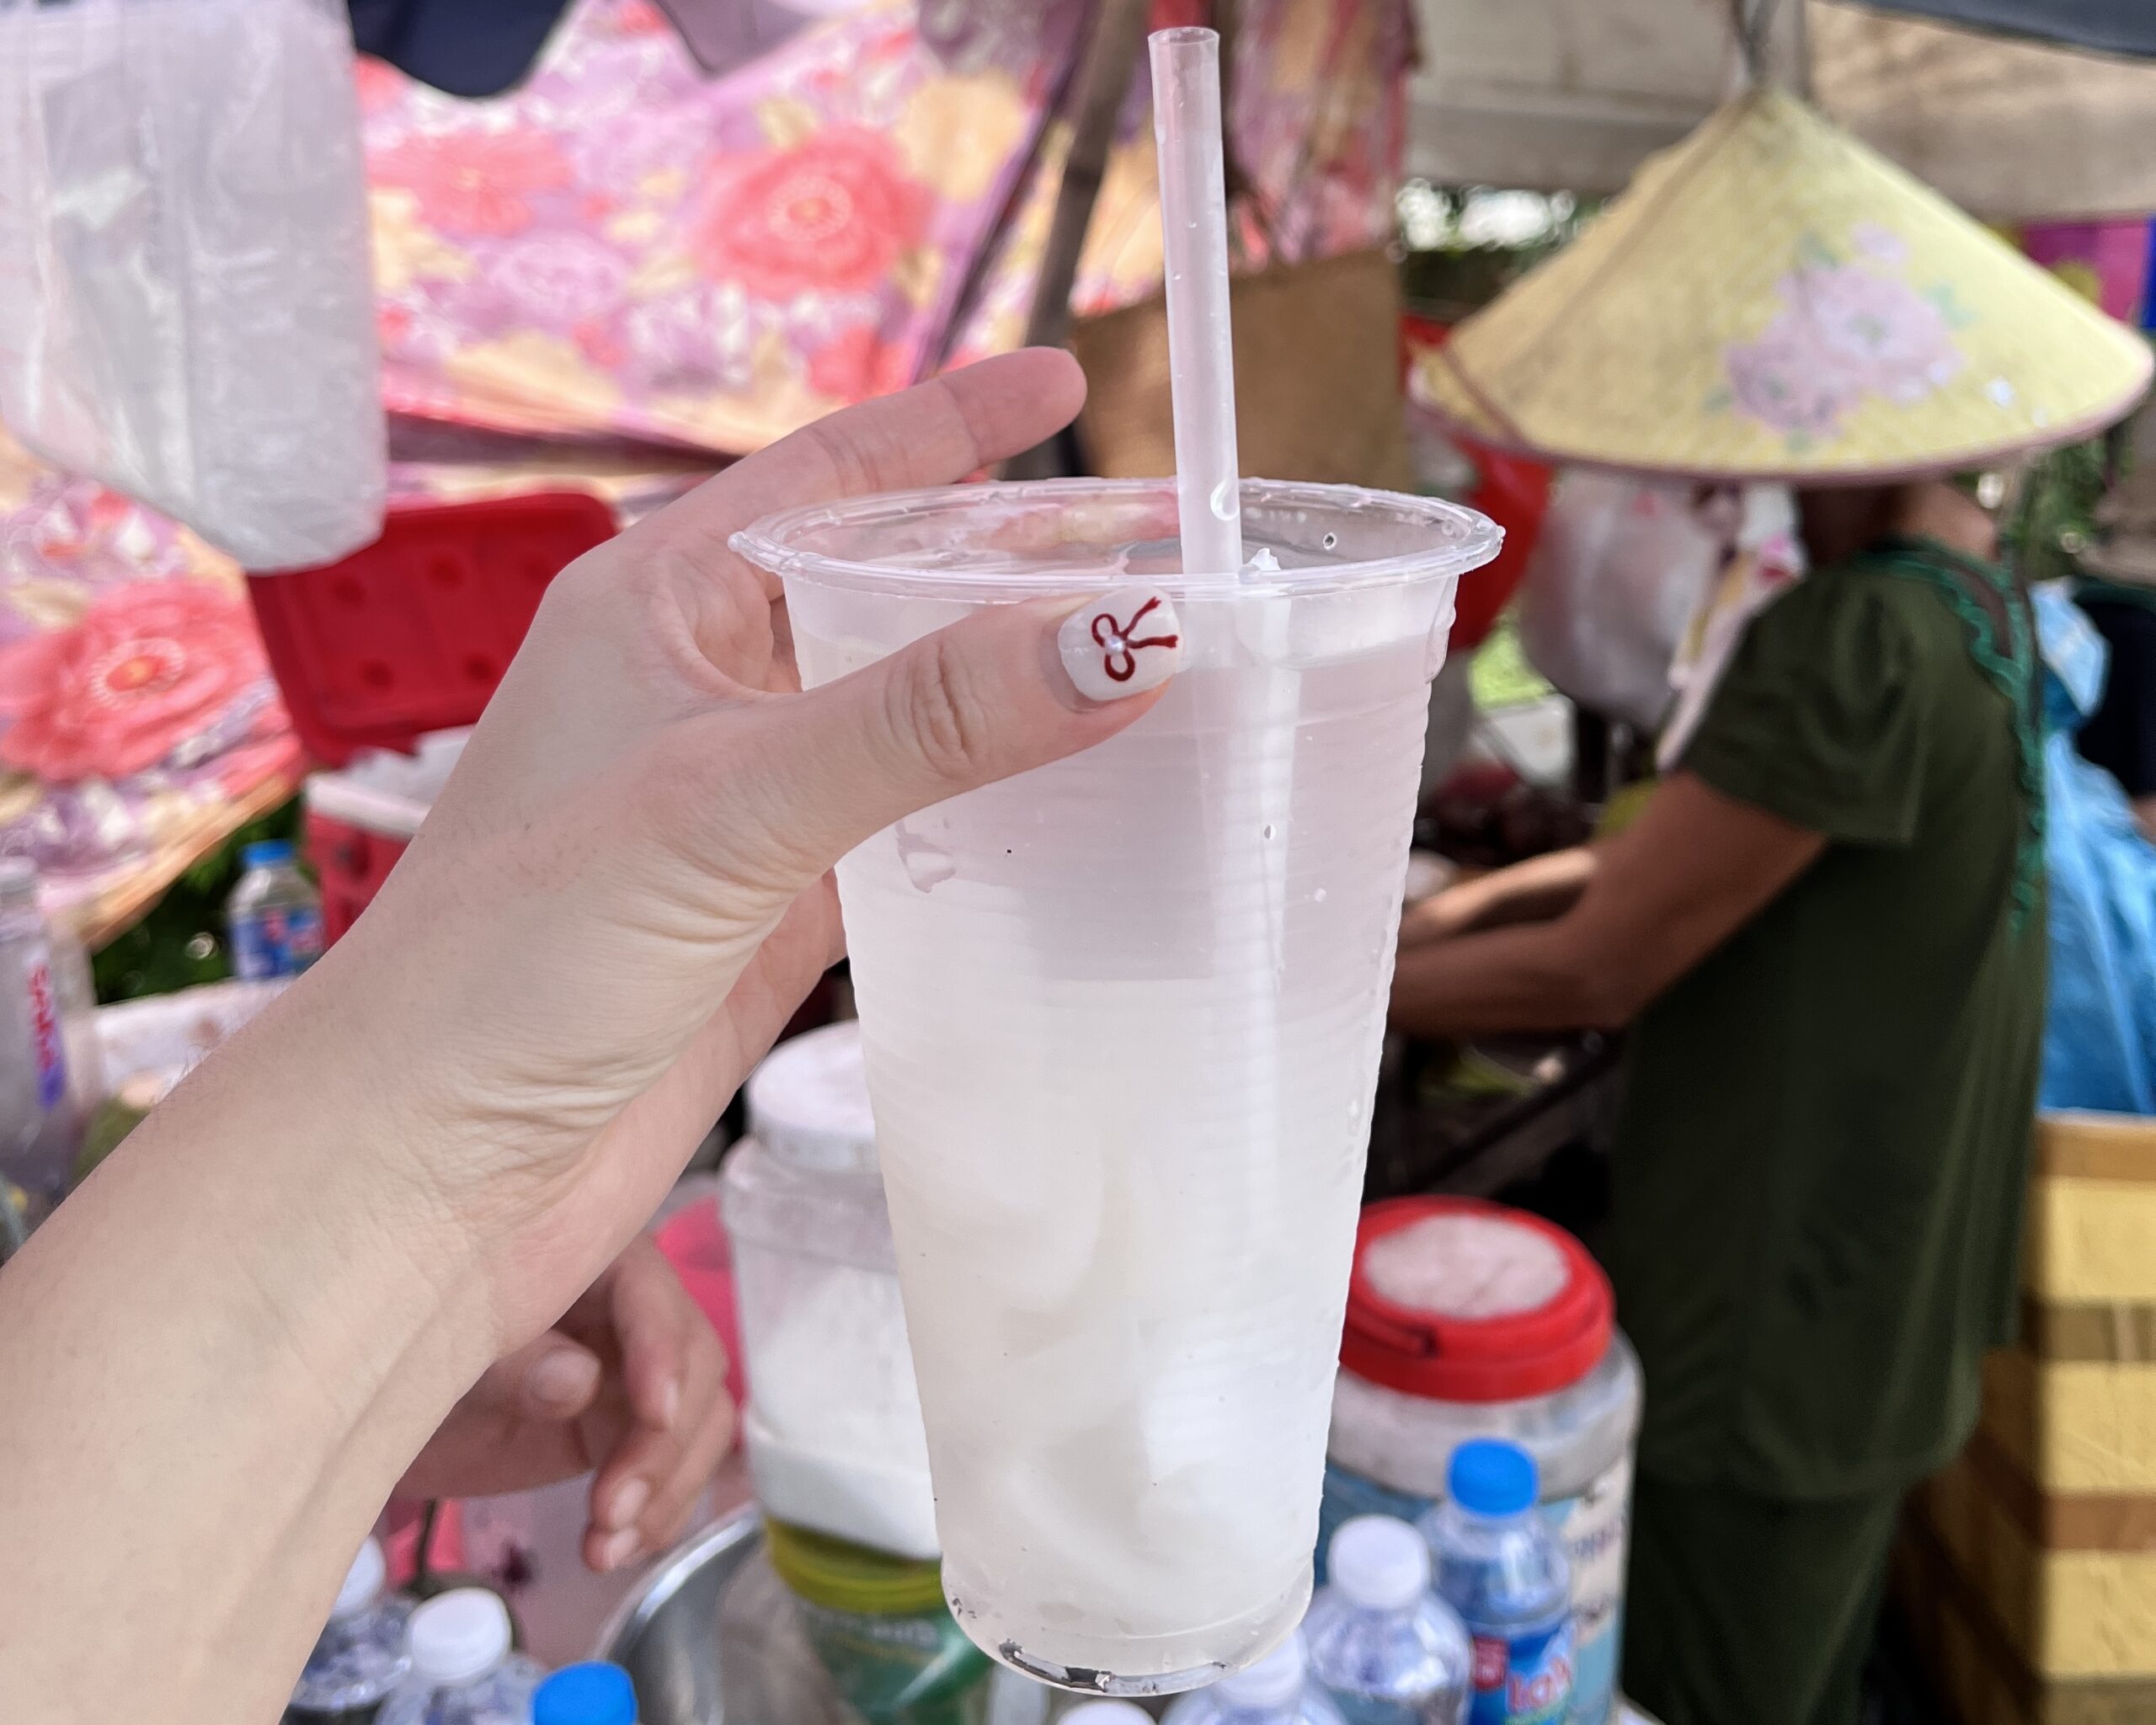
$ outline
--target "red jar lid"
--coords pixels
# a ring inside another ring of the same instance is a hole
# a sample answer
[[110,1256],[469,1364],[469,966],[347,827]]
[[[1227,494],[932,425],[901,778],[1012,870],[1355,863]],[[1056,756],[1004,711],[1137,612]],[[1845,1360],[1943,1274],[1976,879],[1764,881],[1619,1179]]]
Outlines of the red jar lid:
[[[1451,1402],[1480,1403],[1525,1399],[1566,1389],[1587,1376],[1604,1357],[1614,1331],[1614,1296],[1607,1277],[1582,1245],[1570,1234],[1532,1215],[1478,1199],[1407,1197],[1370,1205],[1361,1215],[1342,1351],[1342,1366],[1368,1381],[1410,1395]],[[1427,1300],[1411,1286],[1422,1268],[1444,1269],[1442,1253],[1470,1239],[1501,1266],[1494,1279]]]

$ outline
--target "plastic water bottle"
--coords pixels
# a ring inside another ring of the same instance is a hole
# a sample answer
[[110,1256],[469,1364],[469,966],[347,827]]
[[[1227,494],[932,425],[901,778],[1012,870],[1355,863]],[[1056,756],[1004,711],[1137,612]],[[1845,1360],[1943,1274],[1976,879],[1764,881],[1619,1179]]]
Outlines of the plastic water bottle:
[[404,1680],[412,1664],[405,1647],[411,1602],[386,1589],[386,1565],[381,1544],[371,1538],[361,1547],[339,1589],[329,1618],[293,1691],[288,1717],[295,1722],[371,1719],[376,1706]]
[[590,1661],[567,1666],[543,1680],[533,1696],[531,1725],[637,1725],[637,1700],[629,1674],[619,1665],[604,1661]]
[[1305,1639],[1299,1629],[1266,1658],[1206,1688],[1178,1698],[1166,1713],[1162,1725],[1344,1725],[1341,1711],[1310,1680]]
[[323,928],[319,895],[298,868],[291,844],[280,841],[250,843],[241,852],[244,872],[227,901],[227,911],[231,956],[234,974],[245,980],[259,980],[294,976],[304,971],[320,956],[323,947]]
[[19,1188],[29,1202],[25,1223],[33,1226],[66,1195],[86,1124],[103,1088],[89,967],[80,942],[42,912],[38,870],[27,858],[0,857],[0,1178]]
[[423,1602],[413,1612],[408,1626],[412,1680],[382,1706],[377,1725],[530,1725],[531,1701],[544,1673],[535,1663],[513,1653],[511,1626],[506,1607],[498,1595],[483,1588],[456,1589]]
[[1368,1516],[1352,1519],[1337,1530],[1328,1551],[1329,1585],[1319,1594],[1304,1623],[1311,1670],[1350,1725],[1460,1725],[1465,1718],[1472,1662],[1468,1636],[1453,1611],[1431,1593],[1432,1562],[1428,1545],[1411,1524],[1391,1517]]
[[1439,1592],[1466,1624],[1475,1651],[1471,1725],[1554,1725],[1569,1714],[1573,1684],[1570,1573],[1564,1546],[1538,1510],[1539,1482],[1535,1461],[1521,1446],[1500,1439],[1474,1439],[1456,1448],[1449,1468],[1447,1501],[1424,1522],[1437,1559]]

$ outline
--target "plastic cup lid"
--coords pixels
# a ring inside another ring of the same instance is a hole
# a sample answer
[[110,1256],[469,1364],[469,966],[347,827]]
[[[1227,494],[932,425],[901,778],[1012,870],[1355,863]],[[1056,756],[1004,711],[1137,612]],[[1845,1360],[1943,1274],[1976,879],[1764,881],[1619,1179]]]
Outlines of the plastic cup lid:
[[1360,1221],[1342,1352],[1342,1365],[1360,1379],[1402,1392],[1446,1402],[1481,1403],[1525,1400],[1566,1389],[1588,1376],[1607,1354],[1614,1329],[1614,1299],[1607,1277],[1580,1242],[1561,1229],[1529,1214],[1473,1199],[1409,1198],[1369,1206]]
[[1481,567],[1497,553],[1503,536],[1486,516],[1439,499],[1347,486],[1246,478],[1239,484],[1246,547],[1274,548],[1280,560],[1271,571],[1246,571],[1239,581],[1182,571],[1174,479],[1087,478],[881,494],[797,507],[758,520],[728,542],[739,555],[783,578],[825,587],[978,600],[1066,593],[1145,579],[1177,598],[1319,595],[1418,583]]
[[1448,1497],[1462,1509],[1477,1515],[1502,1517],[1518,1514],[1534,1506],[1539,1496],[1539,1474],[1533,1455],[1518,1445],[1503,1439],[1477,1439],[1462,1443],[1454,1450],[1448,1473]]
[[1429,1589],[1432,1562],[1427,1541],[1412,1525],[1392,1517],[1373,1515],[1353,1518],[1337,1528],[1328,1551],[1329,1583],[1353,1605],[1369,1610],[1398,1610],[1411,1605]]
[[776,1156],[798,1167],[829,1172],[873,1172],[877,1167],[873,1118],[870,1110],[858,1023],[846,1022],[807,1033],[781,1044],[755,1071],[746,1086],[751,1134]]
[[1239,1706],[1255,1708],[1280,1708],[1300,1697],[1306,1682],[1308,1662],[1303,1636],[1299,1629],[1272,1653],[1253,1664],[1220,1680],[1216,1689],[1225,1701]]
[[333,1619],[346,1618],[367,1609],[379,1598],[386,1582],[387,1567],[381,1543],[371,1537],[364,1542],[341,1584],[330,1613]]
[[626,1669],[606,1661],[590,1661],[567,1666],[547,1677],[534,1693],[531,1712],[532,1725],[636,1725],[637,1703],[633,1685]]
[[1155,1725],[1151,1717],[1134,1703],[1118,1700],[1097,1700],[1081,1703],[1063,1715],[1059,1725]]
[[408,1646],[415,1676],[436,1686],[468,1682],[499,1665],[511,1650],[512,1631],[506,1607],[500,1597],[486,1589],[469,1588],[449,1591],[420,1604],[413,1613],[408,1624]]

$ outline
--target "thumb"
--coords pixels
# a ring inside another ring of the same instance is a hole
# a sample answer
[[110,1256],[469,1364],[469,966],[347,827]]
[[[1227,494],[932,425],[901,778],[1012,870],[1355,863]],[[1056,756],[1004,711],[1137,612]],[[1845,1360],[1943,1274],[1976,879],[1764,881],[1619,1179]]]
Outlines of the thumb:
[[1066,597],[991,606],[832,683],[765,706],[754,748],[758,775],[772,794],[756,799],[793,888],[814,880],[855,846],[919,809],[1097,745],[1149,712],[1187,655],[1177,607],[1157,587],[1129,586],[1074,603]]

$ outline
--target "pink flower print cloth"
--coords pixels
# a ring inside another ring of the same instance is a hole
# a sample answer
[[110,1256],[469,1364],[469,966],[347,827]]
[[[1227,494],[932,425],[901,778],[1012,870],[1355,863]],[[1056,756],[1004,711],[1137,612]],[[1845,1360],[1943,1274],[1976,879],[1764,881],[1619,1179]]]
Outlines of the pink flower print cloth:
[[849,402],[908,383],[936,365],[974,261],[1001,221],[1072,53],[1083,0],[974,0],[958,28],[929,40],[903,0],[883,0],[803,29],[764,57],[718,78],[705,78],[665,19],[644,0],[579,0],[530,81],[509,96],[478,103],[445,98],[370,61],[360,72],[371,180],[387,403],[394,410],[513,430],[622,434],[745,452]]
[[203,850],[295,789],[302,752],[273,681],[237,568],[183,527],[105,487],[45,467],[0,435],[0,851],[29,855],[47,874],[53,900],[93,942],[115,932]]

